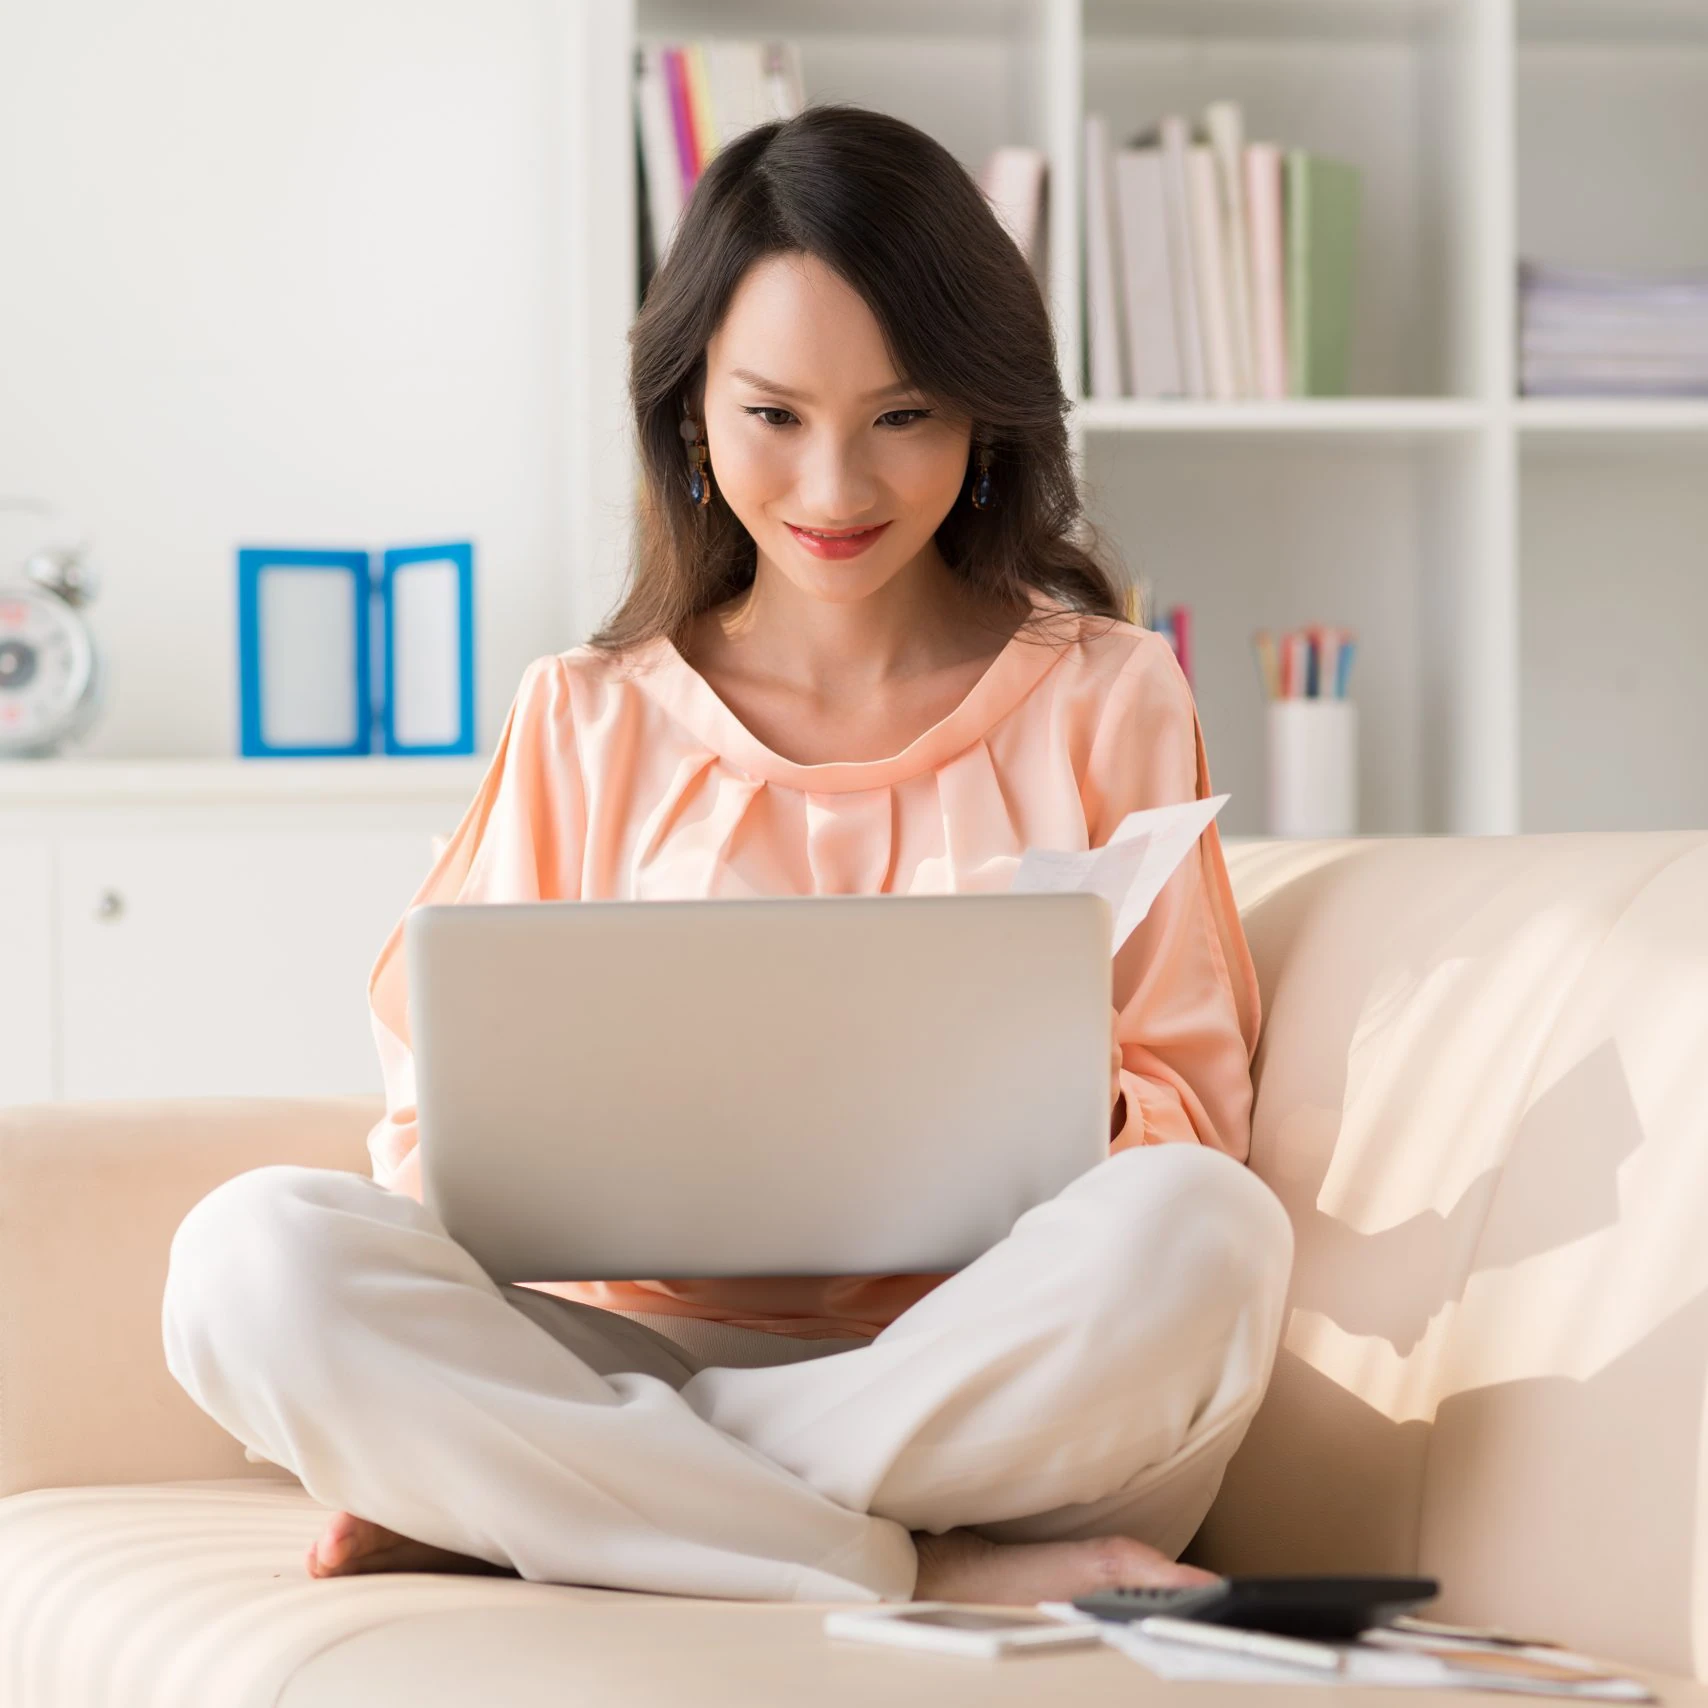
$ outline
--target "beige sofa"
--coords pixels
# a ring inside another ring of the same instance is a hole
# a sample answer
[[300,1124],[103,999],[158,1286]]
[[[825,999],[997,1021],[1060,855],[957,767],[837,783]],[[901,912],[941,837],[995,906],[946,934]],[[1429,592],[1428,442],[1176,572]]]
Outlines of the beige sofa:
[[[1444,1581],[1440,1614],[1541,1630],[1661,1673],[1668,1701],[1700,1699],[1708,1532],[1708,832],[1669,834],[1234,844],[1229,857],[1266,996],[1253,1165],[1284,1199],[1299,1232],[1293,1302],[1273,1385],[1192,1555],[1230,1570],[1421,1569]],[[157,1320],[168,1236],[189,1205],[230,1173],[278,1159],[362,1169],[372,1099],[35,1106],[0,1113],[0,1699],[4,1708],[281,1708],[502,1703],[509,1708],[646,1708],[659,1704],[1126,1703],[1170,1690],[1108,1650],[994,1664],[829,1645],[814,1608],[669,1600],[469,1576],[308,1580],[300,1558],[322,1517],[293,1479],[263,1475],[183,1398],[162,1366]]]

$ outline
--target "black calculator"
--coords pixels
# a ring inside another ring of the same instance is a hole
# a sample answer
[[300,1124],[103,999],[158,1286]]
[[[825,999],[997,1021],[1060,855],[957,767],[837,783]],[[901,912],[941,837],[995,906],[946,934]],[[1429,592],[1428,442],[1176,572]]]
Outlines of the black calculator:
[[1440,1592],[1434,1579],[1376,1575],[1342,1576],[1226,1576],[1207,1584],[1150,1588],[1122,1588],[1100,1591],[1074,1599],[1075,1608],[1105,1620],[1129,1622],[1153,1616],[1165,1616],[1282,1634],[1346,1640],[1430,1601]]

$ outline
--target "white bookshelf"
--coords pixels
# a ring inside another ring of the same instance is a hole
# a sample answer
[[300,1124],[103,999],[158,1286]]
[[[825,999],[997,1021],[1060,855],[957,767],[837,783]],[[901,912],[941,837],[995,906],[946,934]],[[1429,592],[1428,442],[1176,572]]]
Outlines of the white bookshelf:
[[[1000,142],[1034,143],[1050,158],[1048,284],[1089,513],[1128,564],[1195,612],[1198,701],[1230,834],[1261,829],[1263,709],[1248,640],[1254,627],[1340,620],[1357,628],[1364,830],[1385,834],[1708,824],[1708,675],[1700,664],[1708,601],[1700,542],[1708,536],[1708,402],[1531,401],[1513,394],[1516,258],[1611,266],[1708,265],[1708,204],[1695,185],[1708,146],[1708,0],[861,0],[603,0],[572,9],[565,150],[570,337],[565,341],[574,625],[585,634],[605,612],[621,577],[634,472],[623,390],[626,330],[635,306],[635,200],[628,69],[636,40],[781,36],[800,42],[808,96],[881,106],[931,131],[971,168]],[[1104,111],[1115,135],[1222,96],[1242,102],[1249,132],[1358,162],[1366,182],[1349,398],[1271,405],[1081,400],[1080,141],[1084,112]]]

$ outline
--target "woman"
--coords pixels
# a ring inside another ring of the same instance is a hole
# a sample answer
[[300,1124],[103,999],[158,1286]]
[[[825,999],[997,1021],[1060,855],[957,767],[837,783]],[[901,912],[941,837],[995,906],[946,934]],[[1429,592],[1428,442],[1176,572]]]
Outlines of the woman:
[[[1292,1253],[1280,1204],[1247,1170],[1256,982],[1213,826],[1114,959],[1110,1157],[955,1276],[498,1286],[421,1206],[401,920],[368,984],[388,1106],[370,1141],[375,1178],[307,1168],[263,1168],[228,1182],[191,1211],[175,1238],[164,1311],[168,1362],[179,1382],[226,1428],[339,1511],[308,1556],[310,1572],[497,1567],[531,1579],[752,1598],[927,1598],[1035,1602],[1115,1583],[1196,1581],[1175,1559],[1201,1519],[1268,1380]],[[591,642],[529,665],[478,793],[412,902],[1002,889],[1025,846],[1095,847],[1130,810],[1207,795],[1210,783],[1190,692],[1165,642],[1121,620],[1115,581],[1082,544],[1050,324],[1032,274],[965,171],[914,127],[858,108],[822,107],[741,136],[706,171],[632,332],[631,386],[647,481],[638,559],[626,600]]]

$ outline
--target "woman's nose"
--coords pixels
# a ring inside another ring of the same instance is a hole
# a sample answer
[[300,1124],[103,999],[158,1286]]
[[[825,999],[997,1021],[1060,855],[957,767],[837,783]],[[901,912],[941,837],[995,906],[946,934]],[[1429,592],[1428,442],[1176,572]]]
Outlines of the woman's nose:
[[807,450],[797,478],[805,525],[826,527],[853,526],[869,515],[876,485],[861,456],[840,438],[826,434]]

